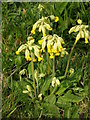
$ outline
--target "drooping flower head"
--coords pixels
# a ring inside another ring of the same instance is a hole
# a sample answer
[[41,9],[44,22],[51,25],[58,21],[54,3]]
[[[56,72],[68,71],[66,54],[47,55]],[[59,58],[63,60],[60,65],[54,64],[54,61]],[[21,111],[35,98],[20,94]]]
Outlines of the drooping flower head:
[[76,37],[76,42],[81,38],[85,38],[85,43],[87,44],[89,40],[90,42],[90,32],[86,29],[90,26],[86,25],[84,25],[82,24],[82,20],[78,19],[77,22],[79,25],[77,25],[73,27],[69,30],[69,34],[71,34],[73,32],[78,32],[77,36]]
[[33,37],[28,37],[28,40],[26,44],[22,44],[18,49],[16,52],[16,54],[19,54],[23,49],[25,52],[25,57],[27,61],[29,61],[33,60],[33,62],[34,62],[38,61],[36,59],[37,57],[39,62],[43,59],[40,54],[40,47],[38,45],[34,44],[35,39],[34,41]]
[[31,34],[35,34],[35,31],[38,27],[38,31],[43,33],[43,37],[47,36],[46,35],[46,32],[47,30],[50,31],[52,30],[52,26],[51,28],[50,23],[49,17],[51,20],[55,20],[53,21],[58,22],[59,21],[59,17],[56,16],[56,17],[53,15],[46,17],[41,16],[43,17],[37,21],[33,26],[32,31],[31,29]]
[[[61,54],[62,55],[63,53],[63,55],[68,53],[64,50],[66,49],[61,46],[64,44],[64,40],[60,37],[58,35],[54,34],[52,37],[52,35],[48,35],[44,37],[43,36],[41,40],[42,42],[42,50],[44,50],[46,46],[47,50],[47,51],[50,55],[50,58],[53,59],[55,54],[55,56],[59,56]],[[40,42],[40,41],[39,40],[39,42]]]

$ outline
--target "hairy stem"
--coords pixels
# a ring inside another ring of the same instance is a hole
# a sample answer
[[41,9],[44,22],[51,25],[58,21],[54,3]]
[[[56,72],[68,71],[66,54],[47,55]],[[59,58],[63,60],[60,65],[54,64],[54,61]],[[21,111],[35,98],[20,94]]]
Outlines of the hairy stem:
[[48,69],[48,76],[49,74],[49,55],[47,51],[47,63],[48,67],[47,65]]
[[33,59],[32,61],[32,72],[33,82],[34,92],[35,98],[36,96],[36,89],[34,76],[34,68]]
[[54,54],[53,63],[53,77],[54,79],[55,69],[55,56]]

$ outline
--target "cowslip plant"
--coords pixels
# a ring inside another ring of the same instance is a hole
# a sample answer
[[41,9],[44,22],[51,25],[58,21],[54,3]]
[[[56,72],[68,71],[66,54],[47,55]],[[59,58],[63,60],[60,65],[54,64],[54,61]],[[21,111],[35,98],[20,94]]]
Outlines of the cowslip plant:
[[69,65],[71,56],[74,48],[75,48],[75,47],[77,43],[81,38],[85,38],[85,43],[87,44],[90,40],[90,32],[86,29],[90,26],[88,25],[84,25],[82,24],[82,20],[78,19],[77,22],[79,25],[77,25],[73,27],[69,30],[69,34],[71,34],[73,32],[78,32],[77,37],[76,35],[76,39],[70,53],[67,64],[65,72],[65,77],[66,77]]
[[41,52],[43,49],[44,51],[46,47],[47,51],[47,53],[51,54],[50,55],[50,58],[53,59],[53,76],[54,78],[55,66],[55,56],[57,56],[61,55],[61,57],[64,57],[65,54],[68,54],[65,47],[64,49],[62,46],[64,44],[64,40],[60,37],[58,35],[54,34],[52,37],[52,35],[48,35],[44,37],[43,36],[41,40],[42,42],[42,47]]
[[37,62],[36,61],[37,58],[39,62],[43,59],[41,56],[40,52],[38,51],[40,51],[40,47],[38,45],[34,44],[34,40],[35,41],[32,36],[27,38],[29,39],[28,40],[26,44],[22,44],[18,49],[16,52],[16,54],[18,54],[22,51],[24,50],[25,52],[25,57],[27,61],[31,61],[32,63],[32,73],[33,81],[34,93],[36,97],[36,88],[35,84],[34,71],[34,66],[33,62]]

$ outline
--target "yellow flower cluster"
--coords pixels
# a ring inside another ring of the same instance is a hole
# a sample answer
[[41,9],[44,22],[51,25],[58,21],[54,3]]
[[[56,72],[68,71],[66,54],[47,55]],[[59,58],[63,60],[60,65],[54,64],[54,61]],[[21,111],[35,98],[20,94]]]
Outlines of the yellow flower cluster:
[[[31,29],[31,34],[35,34],[35,31],[38,27],[39,32],[42,32],[43,33],[43,37],[47,36],[46,35],[46,30],[52,31],[52,28],[49,24],[49,22],[48,17],[43,17],[42,15],[42,18],[37,21],[33,26],[32,31]],[[56,16],[56,17],[52,15],[50,16],[49,17],[56,22],[60,21],[59,20],[59,17]]]
[[[39,63],[43,58],[39,56],[41,56],[40,53],[40,47],[39,46],[34,44],[34,40],[32,36],[28,37],[28,39],[27,44],[24,44],[20,46],[16,52],[17,55],[22,51],[24,50],[25,52],[25,57],[26,61],[30,61],[33,60],[33,62],[36,62],[38,58]],[[32,51],[33,48],[34,51]],[[40,42],[40,44],[41,44],[41,43]],[[36,58],[37,58],[37,59],[36,60]]]
[[[42,50],[44,50],[47,45],[47,51],[50,55],[50,58],[53,59],[55,54],[56,57],[57,56],[61,55],[60,54],[60,52],[62,57],[65,53],[66,55],[66,52],[64,48],[63,49],[62,44],[64,44],[64,40],[60,37],[58,35],[54,34],[52,37],[52,35],[48,35],[37,42],[40,42],[38,43],[42,45]],[[62,56],[62,50],[64,54]],[[42,52],[42,51],[41,50],[41,52]]]
[[82,20],[78,19],[77,22],[79,25],[77,25],[73,27],[69,30],[69,34],[71,34],[73,32],[78,32],[77,36],[76,37],[76,42],[81,38],[85,38],[85,43],[87,44],[90,40],[90,32],[86,29],[90,26],[86,25],[84,25],[82,24]]
[[31,57],[28,55],[26,58],[27,61],[31,61]]
[[54,49],[50,47],[52,46],[48,46],[48,53],[50,54],[50,58],[53,59],[54,57],[54,53],[55,55],[55,56],[59,56],[61,51],[62,51],[63,47],[61,46],[60,45],[59,49]]

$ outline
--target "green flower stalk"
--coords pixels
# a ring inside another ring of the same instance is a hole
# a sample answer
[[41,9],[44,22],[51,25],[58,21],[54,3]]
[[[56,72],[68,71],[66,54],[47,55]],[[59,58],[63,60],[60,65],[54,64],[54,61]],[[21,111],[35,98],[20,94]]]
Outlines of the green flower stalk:
[[77,41],[75,41],[75,42],[70,52],[70,53],[67,64],[65,72],[65,75],[64,76],[66,77],[68,70],[68,68],[69,66],[72,53],[76,45]]
[[54,79],[55,71],[55,56],[54,54],[53,61],[53,77]]
[[[16,52],[17,55],[22,51],[26,52],[25,53],[25,58],[29,63],[29,61],[32,62],[32,77],[33,81],[34,92],[35,98],[36,96],[36,88],[34,76],[34,63],[33,62],[39,61],[38,62],[42,61],[43,57],[42,59],[40,52],[40,47],[38,45],[34,44],[34,40],[35,41],[31,35],[29,38],[28,36],[28,40],[27,43],[20,46]],[[22,73],[23,75],[25,71],[24,70],[20,72],[20,76]]]
[[33,82],[34,92],[35,98],[36,96],[36,88],[34,76],[34,69],[33,58],[32,60],[32,72]]
[[47,51],[47,62],[48,72],[48,76],[49,74],[49,55]]

